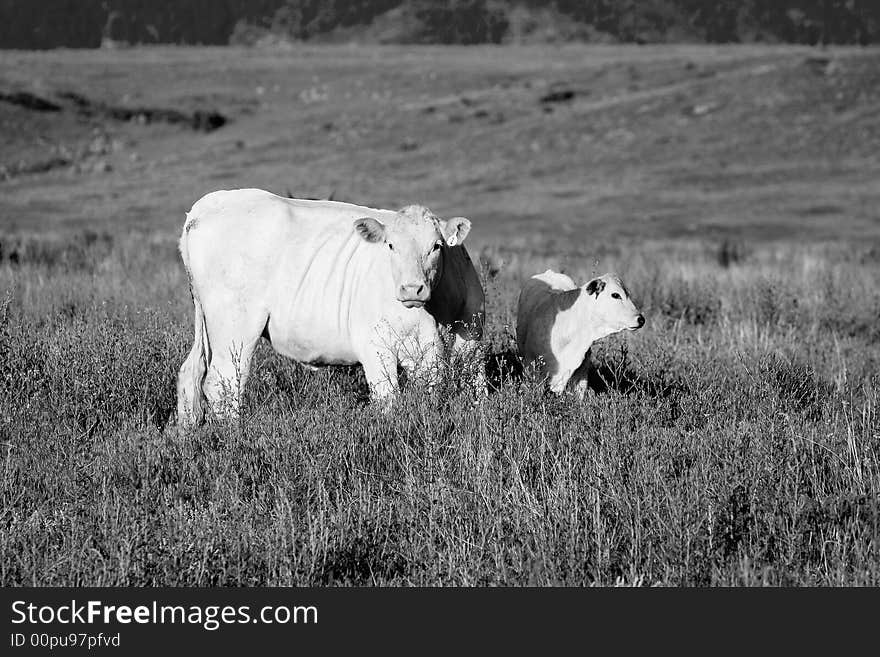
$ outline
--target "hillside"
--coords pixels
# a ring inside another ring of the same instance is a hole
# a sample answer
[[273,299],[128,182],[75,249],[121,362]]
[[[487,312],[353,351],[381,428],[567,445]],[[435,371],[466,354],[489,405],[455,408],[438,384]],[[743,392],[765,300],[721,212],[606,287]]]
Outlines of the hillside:
[[176,231],[185,210],[204,193],[219,188],[254,186],[304,196],[327,196],[390,207],[422,201],[441,213],[466,213],[475,220],[474,239],[491,242],[522,239],[535,228],[566,249],[601,238],[690,236],[744,239],[880,236],[880,149],[880,56],[875,50],[728,46],[441,48],[299,46],[283,50],[142,48],[122,51],[15,53],[0,60],[0,219],[6,231],[74,228]]

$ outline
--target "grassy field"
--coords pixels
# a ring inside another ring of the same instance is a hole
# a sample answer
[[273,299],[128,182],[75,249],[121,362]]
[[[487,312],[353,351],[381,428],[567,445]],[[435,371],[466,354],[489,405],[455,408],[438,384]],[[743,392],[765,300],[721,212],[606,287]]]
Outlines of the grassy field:
[[[288,50],[176,49],[5,54],[0,61],[0,93],[28,92],[60,107],[46,112],[0,100],[0,295],[0,453],[2,457],[0,583],[7,585],[298,585],[375,584],[876,585],[880,577],[880,50],[815,50],[786,47],[578,47],[556,48],[405,48],[299,47]],[[474,223],[469,249],[480,262],[488,299],[487,350],[494,391],[479,404],[461,376],[433,394],[408,388],[390,419],[368,406],[363,376],[356,368],[308,372],[260,347],[242,421],[179,434],[166,426],[175,408],[174,379],[191,341],[191,301],[175,245],[185,211],[207,190],[246,186],[388,207],[421,201],[441,215],[467,215]],[[644,330],[605,341],[595,355],[600,371],[585,402],[549,395],[534,377],[514,372],[515,295],[525,276],[559,267],[578,280],[609,270],[621,274],[649,321]],[[167,122],[153,110],[220,111],[229,122],[211,133]],[[118,120],[118,108],[141,108],[141,120]]]

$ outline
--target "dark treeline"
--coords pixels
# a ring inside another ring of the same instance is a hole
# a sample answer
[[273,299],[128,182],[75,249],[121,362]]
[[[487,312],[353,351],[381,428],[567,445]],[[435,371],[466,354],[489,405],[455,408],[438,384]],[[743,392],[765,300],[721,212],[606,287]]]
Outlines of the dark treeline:
[[[343,37],[383,42],[492,43],[514,40],[523,34],[522,24],[536,25],[554,15],[560,25],[586,28],[543,30],[544,39],[614,40],[624,42],[702,41],[710,42],[773,41],[800,43],[875,43],[880,41],[880,0],[557,0],[551,3],[534,0],[0,0],[0,48],[98,47],[103,43],[133,43],[222,44],[255,42],[261,35],[304,40],[324,37],[342,31]],[[386,29],[369,31],[372,25],[382,23]]]
[[273,14],[284,4],[284,0],[0,0],[0,48],[41,49],[59,47],[99,47],[104,39],[127,43],[227,44],[237,21],[259,21]]
[[667,35],[685,32],[696,39],[709,42],[774,41],[801,43],[852,43],[865,44],[875,42],[880,38],[880,2],[874,0],[565,0],[560,0],[557,5],[578,20],[587,23],[624,41],[665,41]]

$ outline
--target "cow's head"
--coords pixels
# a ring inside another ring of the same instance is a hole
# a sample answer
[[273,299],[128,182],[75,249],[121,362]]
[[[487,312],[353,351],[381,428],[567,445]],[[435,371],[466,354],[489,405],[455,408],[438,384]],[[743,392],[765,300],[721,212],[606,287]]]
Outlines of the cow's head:
[[394,218],[385,223],[372,218],[357,219],[354,223],[355,230],[365,241],[382,246],[390,259],[395,295],[400,302],[408,308],[424,306],[428,301],[435,286],[442,275],[444,248],[460,245],[469,233],[471,224],[467,218],[459,217],[443,220],[438,218],[421,206],[408,206],[397,213]]
[[594,322],[609,335],[624,330],[637,330],[645,324],[645,318],[631,300],[629,293],[618,276],[609,273],[594,279],[582,286],[582,296],[589,301],[590,320]]

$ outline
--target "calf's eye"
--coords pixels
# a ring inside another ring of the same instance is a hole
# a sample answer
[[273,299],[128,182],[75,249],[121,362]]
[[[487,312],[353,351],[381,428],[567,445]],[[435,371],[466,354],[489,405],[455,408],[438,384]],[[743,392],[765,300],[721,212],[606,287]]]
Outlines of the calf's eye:
[[388,244],[389,249],[393,251],[394,250],[393,248],[393,244],[389,243]]
[[614,292],[611,296],[616,299],[621,299],[619,293]]
[[441,246],[440,242],[436,242],[433,246],[432,251],[437,251]]

